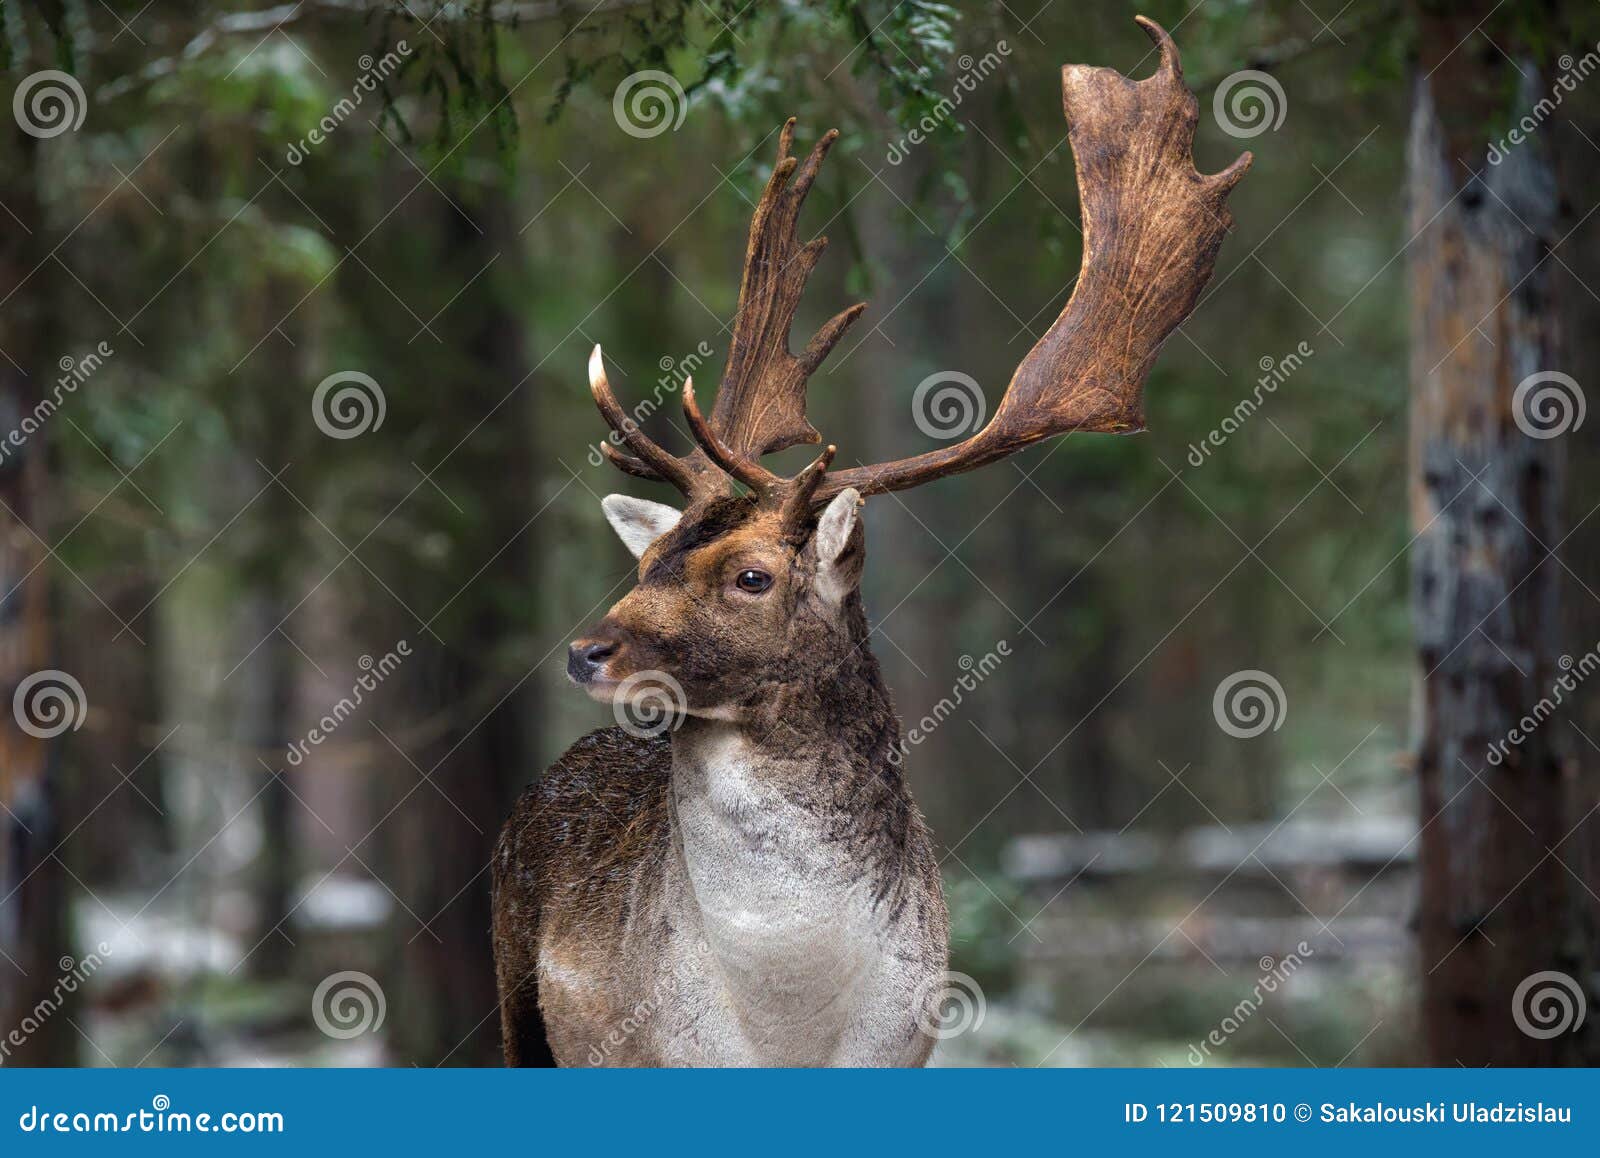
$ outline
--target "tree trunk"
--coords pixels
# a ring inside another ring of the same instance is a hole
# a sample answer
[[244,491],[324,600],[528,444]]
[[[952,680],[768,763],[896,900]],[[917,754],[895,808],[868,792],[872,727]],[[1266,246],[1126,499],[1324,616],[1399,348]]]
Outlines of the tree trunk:
[[[1559,564],[1548,552],[1558,542],[1565,448],[1562,437],[1532,437],[1525,431],[1538,417],[1516,391],[1531,376],[1563,369],[1552,298],[1558,193],[1543,139],[1536,135],[1486,167],[1484,143],[1491,126],[1503,120],[1507,64],[1494,54],[1467,47],[1455,52],[1489,6],[1471,3],[1447,12],[1424,4],[1419,10],[1420,59],[1409,148],[1412,357],[1411,506],[1417,535],[1412,552],[1413,606],[1418,656],[1415,717],[1422,828],[1420,926],[1423,1022],[1433,1063],[1547,1065],[1575,1059],[1577,1036],[1539,1037],[1526,1033],[1531,993],[1525,986],[1515,1018],[1512,1005],[1525,979],[1553,969],[1581,984],[1589,965],[1575,917],[1577,883],[1562,862],[1581,863],[1568,835],[1578,818],[1571,791],[1575,768],[1561,728],[1520,726],[1559,679]],[[1521,60],[1524,109],[1545,83],[1531,62]]]
[[465,206],[481,234],[450,204],[441,205],[441,284],[469,285],[434,324],[452,358],[450,407],[467,436],[432,475],[443,494],[467,512],[458,526],[452,564],[423,614],[437,613],[430,633],[412,623],[406,631],[417,653],[400,671],[407,710],[416,720],[447,714],[450,723],[422,743],[391,762],[406,790],[427,776],[383,828],[389,843],[390,880],[418,923],[402,919],[395,927],[405,967],[390,1007],[407,1013],[392,1020],[394,1059],[399,1064],[491,1065],[500,1063],[500,1027],[490,937],[490,857],[517,791],[534,776],[530,753],[536,750],[536,680],[523,677],[534,658],[515,644],[528,633],[526,593],[536,590],[531,566],[539,523],[534,516],[534,405],[540,382],[529,381],[520,319],[503,282],[526,277],[510,205],[504,194],[451,185],[448,201]]
[[[300,629],[288,617],[296,604],[296,562],[306,554],[300,506],[289,489],[303,484],[290,473],[282,485],[272,484],[254,505],[240,559],[242,653],[256,648],[236,676],[243,681],[238,732],[248,748],[273,755],[245,758],[241,771],[250,784],[263,783],[254,805],[261,832],[260,849],[248,875],[254,924],[247,943],[257,946],[249,959],[252,973],[269,978],[285,975],[295,957],[288,927],[300,858],[291,780],[296,771],[280,757],[290,745],[301,660],[291,633]],[[288,331],[274,334],[257,354],[243,383],[252,401],[241,429],[240,484],[247,496],[262,483],[260,462],[272,470],[294,459],[293,450],[284,446],[282,431],[293,428],[303,398],[282,384],[315,382],[310,352],[317,348],[315,316],[304,316],[285,323]],[[288,318],[304,290],[290,279],[269,276],[261,290],[259,313],[263,319]]]
[[176,850],[163,772],[167,755],[156,748],[164,715],[161,674],[163,665],[161,629],[153,603],[160,585],[142,565],[138,573],[115,588],[100,592],[115,613],[132,631],[111,642],[113,631],[64,632],[58,644],[63,668],[71,673],[94,673],[93,694],[96,724],[75,734],[71,780],[62,803],[61,826],[72,833],[71,869],[89,889],[159,886],[167,877],[157,875],[161,863]]
[[[1563,223],[1562,231],[1577,230],[1563,250],[1568,268],[1558,273],[1562,286],[1562,325],[1570,364],[1579,367],[1600,366],[1600,303],[1583,286],[1600,284],[1599,217]],[[1588,421],[1571,433],[1568,448],[1567,515],[1573,534],[1562,553],[1579,576],[1600,576],[1600,514],[1593,513],[1600,496],[1600,422]],[[1577,107],[1564,111],[1573,124],[1555,126],[1563,189],[1600,188],[1600,154],[1587,143],[1600,135],[1600,106],[1590,92]],[[1560,723],[1580,757],[1579,800],[1600,801],[1600,695],[1583,695],[1572,707],[1574,718]],[[1600,811],[1583,818],[1579,832],[1572,837],[1588,866],[1578,868],[1588,884],[1579,899],[1587,902],[1586,933],[1590,945],[1600,945],[1600,815]],[[1593,648],[1600,639],[1600,601],[1578,591],[1571,599],[1567,622],[1577,648]],[[1600,1029],[1586,1033],[1586,1065],[1600,1065]],[[1567,209],[1566,218],[1581,217]],[[1591,1010],[1590,1022],[1600,1021]]]
[[[298,861],[288,767],[276,774],[251,755],[241,762],[241,774],[252,783],[265,782],[254,803],[261,830],[260,848],[248,877],[254,925],[245,943],[256,947],[249,957],[250,971],[264,978],[280,978],[289,970],[294,950],[287,927]],[[241,599],[242,648],[258,647],[239,675],[243,680],[240,733],[251,751],[273,754],[266,758],[274,770],[282,767],[281,755],[292,740],[289,729],[295,699],[297,657],[289,640],[277,628],[289,606],[274,578]],[[285,526],[271,515],[264,515],[265,525]],[[260,502],[267,506],[278,506],[267,494]]]
[[[50,665],[53,652],[47,566],[38,536],[49,537],[46,502],[49,472],[42,428],[0,465],[0,653],[0,805],[0,979],[0,1027],[22,1029],[25,1042],[7,1051],[4,1060],[12,1065],[63,1065],[75,1060],[74,1035],[64,1010],[37,1019],[29,1012],[52,995],[68,952],[64,868],[53,852],[61,836],[57,819],[58,742],[21,729],[11,703],[20,682]],[[0,232],[0,294],[11,294],[0,314],[0,426],[15,431],[56,375],[50,341],[59,332],[48,307],[54,270],[41,267],[44,229],[38,193],[37,140],[14,129],[0,162],[0,196],[12,218]],[[77,712],[78,706],[58,703],[64,711]]]

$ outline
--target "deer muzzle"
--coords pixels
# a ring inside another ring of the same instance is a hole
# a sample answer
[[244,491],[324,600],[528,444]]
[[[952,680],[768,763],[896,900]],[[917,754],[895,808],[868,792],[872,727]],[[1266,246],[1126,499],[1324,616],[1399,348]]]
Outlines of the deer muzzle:
[[574,641],[569,647],[567,666],[568,675],[576,683],[582,686],[591,686],[598,681],[604,682],[609,678],[606,673],[606,663],[619,651],[618,642],[614,639],[598,637],[586,637]]

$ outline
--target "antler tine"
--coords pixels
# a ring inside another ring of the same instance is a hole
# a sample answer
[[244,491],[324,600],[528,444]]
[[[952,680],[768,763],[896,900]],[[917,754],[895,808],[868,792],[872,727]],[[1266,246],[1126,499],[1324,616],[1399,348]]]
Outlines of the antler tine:
[[1212,273],[1220,245],[1231,224],[1225,198],[1252,163],[1248,152],[1222,173],[1206,176],[1196,172],[1191,154],[1199,104],[1183,83],[1180,56],[1170,37],[1157,23],[1142,16],[1137,21],[1161,51],[1156,74],[1136,83],[1111,69],[1072,65],[1062,68],[1063,105],[1075,158],[1083,220],[1083,265],[1066,308],[1018,366],[989,424],[964,442],[900,461],[835,472],[820,483],[812,499],[818,504],[853,486],[864,495],[899,490],[996,461],[1034,442],[1070,431],[1130,432],[1144,429],[1143,386],[1164,340],[1190,314]]
[[602,416],[637,458],[630,460],[606,444],[602,444],[602,453],[621,469],[638,477],[653,478],[669,482],[687,497],[700,493],[704,487],[692,466],[667,452],[647,436],[638,425],[623,409],[612,390],[605,373],[601,346],[597,343],[591,354],[588,365],[591,392]]
[[1162,26],[1142,15],[1135,15],[1134,20],[1146,33],[1160,51],[1160,72],[1182,83],[1183,75],[1180,54],[1174,42]]
[[787,537],[791,538],[804,533],[807,529],[814,495],[837,451],[837,447],[830,443],[815,460],[790,482],[790,488],[784,500],[780,522]]
[[682,391],[682,402],[684,413],[696,442],[711,460],[723,471],[749,486],[762,497],[770,495],[783,480],[750,459],[745,458],[728,446],[702,415],[695,396],[692,377],[686,377]]
[[611,393],[597,351],[591,361],[591,386],[603,415],[632,453],[627,456],[608,444],[602,451],[615,466],[636,477],[669,481],[690,497],[731,493],[730,477],[746,484],[765,502],[787,503],[800,480],[807,495],[813,494],[827,467],[815,465],[796,480],[786,480],[759,465],[763,455],[821,438],[805,417],[806,381],[865,309],[865,302],[841,310],[822,324],[798,356],[789,350],[790,330],[809,276],[828,245],[826,236],[801,245],[796,236],[796,221],[827,154],[840,135],[836,129],[823,133],[803,160],[791,155],[797,120],[791,117],[781,127],[776,160],[752,217],[726,369],[709,421],[700,411],[691,380],[684,383],[682,403],[699,450],[677,459],[649,440],[624,414]]
[[825,323],[798,356],[789,351],[790,331],[809,276],[828,244],[825,236],[801,245],[795,233],[798,215],[838,134],[834,129],[821,135],[802,162],[791,154],[797,120],[790,118],[781,129],[775,165],[752,217],[726,370],[708,422],[735,459],[749,462],[792,445],[819,442],[821,437],[805,417],[805,382],[862,311],[859,305],[842,311]]
[[807,374],[813,372],[827,356],[848,329],[867,308],[867,303],[863,302],[846,308],[825,322],[807,344],[799,359]]
[[640,460],[617,450],[609,441],[599,443],[599,449],[604,459],[627,474],[652,481],[666,481],[655,470]]
[[[807,195],[819,172],[822,162],[840,134],[838,128],[827,130],[814,144],[812,150],[799,170],[793,186],[796,202],[796,210]],[[792,134],[796,119],[791,117],[785,128],[789,135],[787,141],[780,137],[786,152],[788,147],[788,141],[792,141]]]
[[798,164],[798,159],[792,156],[791,150],[798,117],[791,116],[785,122],[780,131],[778,154],[773,169],[763,193],[762,202],[768,201],[781,191]]

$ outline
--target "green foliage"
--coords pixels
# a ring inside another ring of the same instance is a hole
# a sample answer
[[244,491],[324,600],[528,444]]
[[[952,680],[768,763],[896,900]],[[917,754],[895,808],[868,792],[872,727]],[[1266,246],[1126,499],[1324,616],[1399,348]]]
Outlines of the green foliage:
[[844,0],[834,0],[833,11],[864,51],[857,71],[873,69],[878,73],[881,101],[899,126],[907,129],[935,112],[944,94],[933,87],[934,78],[942,74],[956,50],[955,27],[960,15],[951,6],[915,0],[894,4],[881,17],[871,5]]
[[[618,595],[633,569],[604,526],[595,498],[614,490],[671,498],[585,459],[601,428],[582,382],[583,358],[601,341],[626,399],[648,397],[660,360],[709,343],[708,393],[726,349],[750,204],[769,169],[774,126],[798,113],[803,147],[832,124],[844,130],[801,223],[833,238],[796,325],[797,342],[838,306],[870,295],[872,307],[812,382],[818,427],[864,461],[937,446],[908,420],[911,393],[926,374],[957,368],[982,384],[991,415],[1011,370],[1068,299],[1083,244],[1054,75],[1063,59],[1150,67],[1128,6],[1049,6],[1027,32],[1013,6],[863,1],[629,3],[582,20],[588,0],[531,24],[498,19],[478,0],[423,29],[396,4],[363,21],[321,5],[271,35],[223,35],[183,53],[223,12],[156,7],[139,27],[155,48],[53,32],[22,0],[3,0],[7,66],[23,72],[61,58],[103,80],[83,132],[40,145],[50,226],[64,262],[101,301],[61,274],[57,297],[68,352],[112,333],[118,354],[49,429],[62,474],[63,560],[99,593],[133,572],[156,587],[189,568],[153,611],[221,632],[239,594],[282,583],[296,641],[340,679],[302,626],[392,639],[423,621],[493,674],[439,687],[440,709],[475,720],[513,686],[532,697],[541,759],[610,715],[562,688],[560,646]],[[1069,437],[987,470],[868,506],[875,646],[905,716],[916,718],[949,689],[959,653],[981,654],[1004,636],[1017,651],[910,762],[918,798],[947,842],[974,831],[949,863],[955,963],[999,997],[1024,970],[1018,929],[1055,891],[1023,895],[991,867],[1006,838],[1075,824],[1167,830],[1301,799],[1379,721],[1402,731],[1406,663],[1404,462],[1403,221],[1398,195],[1409,34],[1388,5],[1360,0],[1335,21],[1346,48],[1294,3],[1163,0],[1151,14],[1175,26],[1192,81],[1267,66],[1293,101],[1284,130],[1249,142],[1258,164],[1232,201],[1237,226],[1201,308],[1164,349],[1146,398],[1152,433],[1135,438]],[[1212,727],[1209,696],[1223,673],[1260,665],[1282,678],[1294,707],[1282,733],[1246,748]],[[327,374],[352,368],[376,378],[389,407],[381,431],[334,442],[311,422],[311,393]],[[689,106],[681,130],[639,141],[612,120],[617,85],[644,68],[676,76]],[[1262,357],[1280,357],[1306,338],[1318,353],[1200,468],[1185,455],[1252,390]],[[1015,55],[898,167],[884,162],[888,144],[940,109],[965,53],[980,55],[1005,36]],[[408,43],[404,67],[297,165],[284,156],[348,94],[361,57],[390,51]],[[1396,776],[1378,739],[1338,773],[1350,791]],[[1211,997],[1196,1011],[1124,1010],[1127,1023],[1202,1029],[1216,1017]],[[1218,167],[1246,145],[1219,132],[1202,90],[1201,167]],[[272,472],[284,467],[295,501],[239,514]],[[682,444],[671,394],[651,428]],[[72,613],[101,614],[79,586],[62,584]],[[1335,644],[1314,620],[1343,609]],[[123,470],[162,507],[159,515],[121,480]]]
[[985,990],[1001,993],[1013,985],[1019,965],[1018,913],[1024,920],[1038,909],[1038,903],[1001,875],[972,876],[965,873],[952,873],[945,881],[946,900],[951,922],[951,968],[972,975]]
[[[875,80],[882,105],[900,126],[908,128],[934,113],[945,95],[936,85],[956,53],[959,13],[949,5],[920,0],[897,3],[836,0],[824,5],[764,5],[725,0],[689,4],[658,0],[623,7],[608,21],[587,21],[587,10],[576,4],[558,11],[559,40],[547,54],[560,52],[563,72],[544,113],[545,124],[556,123],[575,95],[586,88],[608,93],[627,77],[647,69],[675,76],[689,105],[714,104],[735,121],[748,119],[776,89],[774,79],[792,66],[783,54],[831,45],[852,60],[852,73]],[[500,54],[505,33],[518,25],[496,23],[492,0],[475,0],[465,18],[441,23],[437,40],[411,32],[419,49],[404,69],[419,100],[409,109],[387,88],[385,112],[410,140],[419,136],[412,124],[427,118],[433,147],[441,156],[453,146],[462,125],[489,118],[496,147],[503,154],[513,153],[518,121]],[[389,50],[401,26],[391,10],[378,33],[374,56]],[[959,135],[960,123],[947,122],[946,132]]]
[[304,137],[326,113],[333,99],[331,86],[292,44],[281,42],[254,47],[235,42],[227,52],[204,55],[187,68],[154,79],[147,98],[156,105],[171,104],[198,109],[202,106],[221,121],[251,121],[265,137],[292,140]]

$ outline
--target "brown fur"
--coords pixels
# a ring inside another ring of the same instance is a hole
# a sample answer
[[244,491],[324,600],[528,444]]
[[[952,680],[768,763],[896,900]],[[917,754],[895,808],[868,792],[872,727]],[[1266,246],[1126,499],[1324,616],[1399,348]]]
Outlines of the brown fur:
[[[784,812],[810,826],[825,866],[821,888],[870,905],[871,938],[893,964],[892,1004],[902,1004],[905,1058],[923,1062],[933,1043],[917,1026],[915,1004],[945,966],[947,921],[931,839],[890,754],[900,741],[899,727],[867,641],[867,620],[856,592],[831,610],[810,589],[818,566],[813,547],[798,549],[776,537],[772,514],[744,500],[721,500],[692,511],[640,559],[641,582],[595,630],[618,645],[606,674],[614,680],[647,668],[669,672],[682,686],[692,714],[672,738],[640,738],[614,727],[585,736],[521,797],[499,840],[494,863],[494,934],[507,1062],[514,1065],[547,1063],[543,1040],[561,1064],[652,1064],[726,1061],[725,1026],[708,1027],[704,992],[723,993],[722,963],[702,930],[680,811],[697,770],[673,762],[723,729],[736,729],[749,745],[748,775]],[[852,1056],[853,1023],[825,1041],[783,1042],[744,998],[730,998],[765,1060],[807,1063]],[[752,866],[779,855],[785,834],[760,810],[738,817]],[[729,588],[729,575],[760,566],[776,580],[764,598]],[[859,524],[837,563],[858,577],[862,558]],[[876,1027],[886,1014],[874,1006],[858,1020]],[[707,976],[680,992],[684,970]]]

